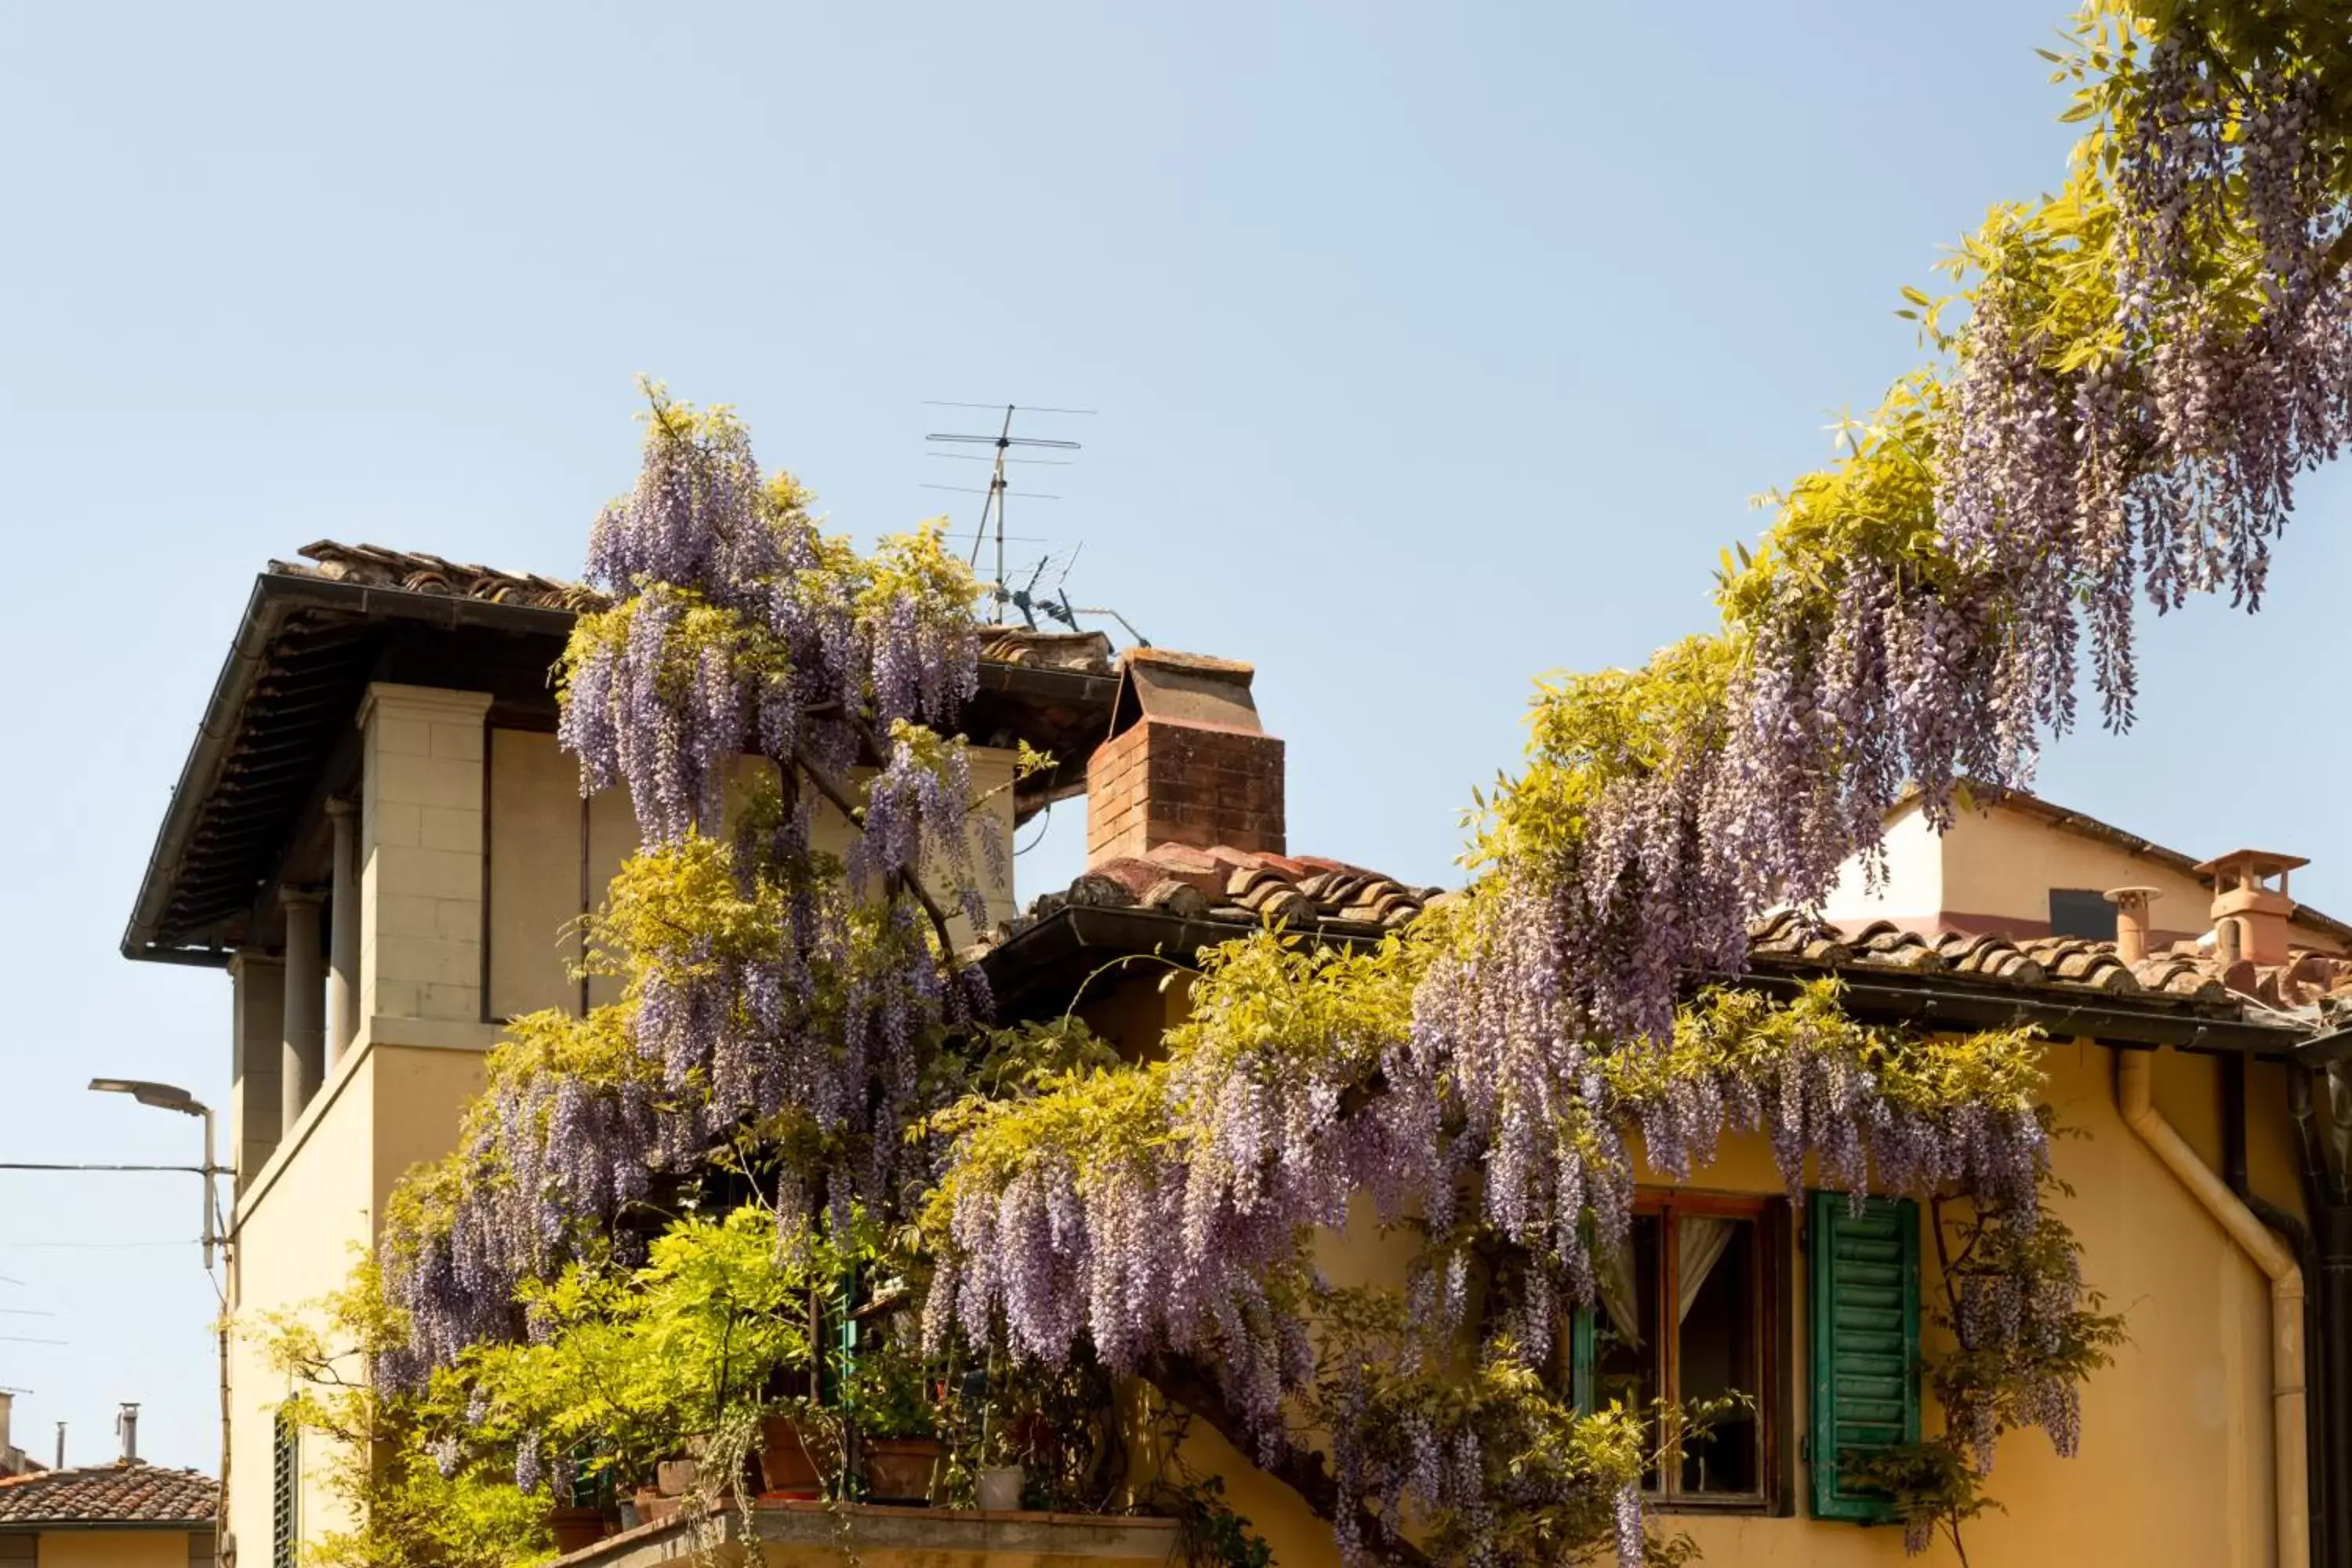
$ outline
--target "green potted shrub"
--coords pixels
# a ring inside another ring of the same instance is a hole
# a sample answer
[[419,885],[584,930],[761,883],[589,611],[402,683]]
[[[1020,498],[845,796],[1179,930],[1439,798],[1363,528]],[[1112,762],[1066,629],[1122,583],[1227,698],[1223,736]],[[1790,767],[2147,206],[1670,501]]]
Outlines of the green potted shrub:
[[803,1267],[780,1260],[774,1215],[755,1203],[718,1218],[689,1215],[652,1242],[646,1265],[633,1271],[583,1263],[526,1292],[523,1304],[535,1328],[531,1342],[478,1347],[469,1354],[464,1373],[487,1415],[478,1423],[562,1448],[596,1445],[602,1468],[616,1476],[671,1484],[638,1485],[634,1500],[642,1521],[655,1521],[679,1510],[682,1495],[713,1508],[740,1490],[751,1451],[761,1448],[767,1391],[790,1372],[812,1368],[814,1353],[806,1320],[814,1260]]
[[863,1343],[850,1359],[843,1379],[843,1407],[856,1436],[860,1471],[868,1500],[878,1503],[928,1505],[932,1501],[945,1449],[940,1438],[939,1401],[923,1358],[898,1335],[886,1335]]

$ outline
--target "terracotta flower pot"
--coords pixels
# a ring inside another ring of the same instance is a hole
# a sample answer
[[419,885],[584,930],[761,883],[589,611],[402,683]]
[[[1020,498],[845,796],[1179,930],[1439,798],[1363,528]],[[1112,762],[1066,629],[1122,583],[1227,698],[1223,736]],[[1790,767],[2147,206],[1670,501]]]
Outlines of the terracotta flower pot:
[[603,1539],[605,1533],[605,1519],[601,1510],[593,1508],[560,1508],[551,1511],[550,1525],[559,1553],[566,1554],[583,1550]]
[[640,1487],[635,1493],[635,1504],[642,1523],[649,1524],[664,1522],[675,1517],[680,1508],[680,1499],[665,1495],[654,1487]]
[[790,1415],[771,1415],[762,1418],[760,1462],[765,1494],[797,1499],[813,1499],[821,1496],[823,1477],[815,1455],[830,1447],[824,1438]]
[[908,1438],[866,1438],[862,1448],[862,1471],[871,1502],[928,1506],[935,1470],[944,1449],[935,1437]]

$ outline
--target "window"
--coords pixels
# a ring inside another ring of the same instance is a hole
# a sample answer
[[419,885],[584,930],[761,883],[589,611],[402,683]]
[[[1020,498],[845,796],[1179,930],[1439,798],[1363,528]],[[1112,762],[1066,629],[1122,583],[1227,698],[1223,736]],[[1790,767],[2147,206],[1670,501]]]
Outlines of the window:
[[272,1538],[271,1568],[296,1568],[298,1551],[298,1523],[299,1474],[299,1429],[282,1408],[277,1415],[273,1436],[271,1475],[272,1502]]
[[2054,936],[2113,942],[2117,934],[2116,906],[2106,900],[2101,891],[2090,889],[2050,889],[2049,895],[2051,933]]
[[1587,1409],[1615,1403],[1646,1412],[1656,1403],[1733,1402],[1705,1427],[1686,1435],[1680,1462],[1653,1472],[1648,1488],[1664,1506],[1774,1510],[1783,1507],[1788,1326],[1785,1258],[1788,1255],[1787,1205],[1776,1199],[1676,1193],[1640,1196],[1628,1244],[1612,1261],[1602,1261],[1598,1305],[1577,1317],[1570,1358],[1576,1398]]
[[1853,1456],[1918,1440],[1920,1427],[1918,1214],[1914,1201],[1869,1198],[1857,1205],[1845,1194],[1817,1192],[1810,1195],[1807,1223],[1812,1397],[1809,1424],[1812,1513],[1816,1518],[1884,1521],[1893,1517],[1883,1497],[1844,1481],[1841,1465]]

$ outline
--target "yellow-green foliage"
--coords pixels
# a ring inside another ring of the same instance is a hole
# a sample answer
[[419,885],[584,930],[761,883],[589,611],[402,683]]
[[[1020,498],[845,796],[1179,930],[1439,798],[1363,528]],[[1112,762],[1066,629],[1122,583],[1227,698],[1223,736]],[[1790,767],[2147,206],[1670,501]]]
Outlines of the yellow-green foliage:
[[755,1203],[717,1218],[688,1215],[653,1242],[646,1264],[635,1271],[576,1262],[554,1280],[525,1287],[522,1304],[533,1331],[527,1343],[477,1346],[457,1369],[437,1375],[424,1426],[476,1441],[535,1437],[551,1453],[594,1450],[594,1464],[632,1475],[738,1411],[762,1404],[777,1372],[814,1365],[808,1329],[813,1298],[836,1292],[845,1268],[842,1247],[808,1234],[781,1235],[775,1215]]
[[425,1406],[384,1395],[368,1374],[373,1355],[401,1342],[406,1326],[383,1300],[377,1264],[363,1258],[348,1286],[310,1308],[269,1315],[261,1326],[266,1361],[289,1389],[279,1410],[311,1440],[327,1489],[355,1521],[352,1528],[324,1532],[306,1547],[304,1561],[320,1568],[517,1568],[554,1555],[548,1521],[552,1500],[546,1492],[527,1493],[514,1485],[511,1471],[475,1458],[444,1473],[430,1451]]

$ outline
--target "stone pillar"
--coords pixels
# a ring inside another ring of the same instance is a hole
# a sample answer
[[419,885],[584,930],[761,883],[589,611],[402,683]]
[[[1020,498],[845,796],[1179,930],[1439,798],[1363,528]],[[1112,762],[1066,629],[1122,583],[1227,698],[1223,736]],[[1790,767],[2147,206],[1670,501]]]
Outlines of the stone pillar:
[[229,1159],[236,1171],[236,1190],[241,1194],[276,1150],[283,1129],[280,1062],[284,1027],[284,971],[281,962],[255,948],[235,952],[228,966],[233,990],[232,1085]]
[[492,698],[487,693],[379,683],[371,686],[361,710],[364,766],[360,838],[360,1012],[362,1018],[394,1017],[478,1025],[483,1018],[485,721]]
[[329,924],[331,947],[327,984],[328,1063],[330,1067],[350,1048],[358,1034],[360,1000],[359,970],[361,942],[360,890],[356,846],[358,822],[354,802],[340,798],[329,800],[325,809],[332,829],[332,877]]
[[288,888],[280,890],[286,925],[282,1047],[280,1058],[281,1137],[290,1132],[323,1079],[324,1058],[323,1018],[323,978],[320,948],[320,896],[313,889]]

